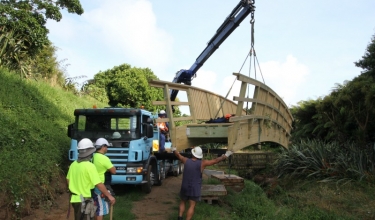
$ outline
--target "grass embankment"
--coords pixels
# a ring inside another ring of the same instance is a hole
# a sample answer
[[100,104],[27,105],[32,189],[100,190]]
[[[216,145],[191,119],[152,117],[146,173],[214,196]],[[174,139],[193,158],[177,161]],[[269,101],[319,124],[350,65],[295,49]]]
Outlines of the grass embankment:
[[[75,108],[88,108],[93,106],[94,100],[86,98],[80,98],[60,88],[54,88],[45,83],[21,79],[15,73],[11,73],[4,69],[0,69],[0,160],[0,209],[9,211],[7,218],[19,218],[25,215],[33,208],[40,207],[53,202],[55,195],[64,188],[65,180],[64,176],[67,166],[67,158],[70,141],[67,135],[67,126],[74,121],[73,112]],[[94,103],[100,106],[103,103]]]
[[[342,220],[347,219],[375,219],[375,189],[373,185],[364,183],[355,182],[351,182],[344,185],[339,185],[334,182],[321,183],[317,181],[309,181],[305,180],[301,181],[283,179],[271,185],[261,187],[250,180],[245,180],[245,189],[240,192],[235,192],[229,188],[227,196],[221,197],[217,204],[211,205],[201,201],[197,206],[194,219],[199,220],[212,219],[225,220],[229,219],[238,220],[257,219],[282,220],[290,219],[299,220],[322,219],[338,219]],[[170,220],[175,219],[178,213],[178,206],[175,205],[175,213],[171,213]],[[207,182],[207,184],[220,184],[219,180],[213,180],[217,182]],[[220,169],[214,165],[215,169]],[[176,197],[176,204],[178,200]]]
[[[245,180],[245,189],[241,192],[236,192],[228,189],[228,195],[220,198],[219,202],[215,203],[211,205],[204,202],[199,202],[196,207],[195,211],[194,220],[200,220],[212,219],[223,220],[245,220],[250,219],[283,220],[290,219],[299,220],[322,219],[343,220],[348,219],[375,219],[375,188],[370,184],[355,182],[349,182],[344,185],[339,185],[334,182],[302,181],[284,179],[271,186],[262,187],[249,180]],[[142,199],[144,195],[140,190],[135,188],[129,189],[118,192],[116,207],[122,207],[114,209],[113,219],[133,219],[136,217],[131,214],[131,202]],[[175,198],[175,203],[165,205],[171,207],[169,220],[177,219],[179,199],[177,194]],[[219,180],[211,179],[204,181],[204,184],[220,184]],[[105,216],[104,220],[109,220],[109,216]],[[209,169],[217,169],[216,165],[215,167]]]

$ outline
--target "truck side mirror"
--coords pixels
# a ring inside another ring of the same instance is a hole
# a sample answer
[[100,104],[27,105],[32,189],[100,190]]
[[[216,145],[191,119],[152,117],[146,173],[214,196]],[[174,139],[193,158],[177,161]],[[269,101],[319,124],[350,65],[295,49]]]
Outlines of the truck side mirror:
[[154,134],[153,131],[154,133],[153,129],[153,125],[147,124],[147,137],[149,138],[153,138]]
[[68,124],[67,135],[68,137],[72,138],[73,129],[74,127],[74,123],[73,123],[69,125]]

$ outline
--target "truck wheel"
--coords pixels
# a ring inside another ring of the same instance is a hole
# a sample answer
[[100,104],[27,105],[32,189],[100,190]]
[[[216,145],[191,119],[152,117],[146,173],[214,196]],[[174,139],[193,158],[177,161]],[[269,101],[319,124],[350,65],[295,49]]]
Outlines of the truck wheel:
[[178,170],[179,168],[179,173],[182,174],[184,170],[184,164],[180,162],[179,161]]
[[161,186],[162,184],[162,180],[166,177],[163,177],[164,167],[162,162],[160,166],[160,171],[158,172],[158,176],[156,182],[155,180],[155,185],[157,186]]
[[161,178],[162,180],[166,178],[166,171],[164,165],[161,169]]
[[177,165],[176,170],[173,171],[173,174],[176,178],[180,173],[180,168],[181,162],[179,161]]
[[142,191],[147,194],[151,192],[152,182],[151,182],[153,177],[151,176],[153,175],[152,170],[152,165],[149,165],[148,169],[147,174],[145,177],[145,180],[148,182],[142,185]]

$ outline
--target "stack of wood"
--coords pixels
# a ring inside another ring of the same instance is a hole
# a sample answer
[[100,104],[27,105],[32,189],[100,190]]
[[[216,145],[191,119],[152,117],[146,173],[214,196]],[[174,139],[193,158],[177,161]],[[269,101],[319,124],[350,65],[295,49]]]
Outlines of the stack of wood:
[[207,201],[208,204],[212,204],[212,201],[216,201],[220,199],[218,197],[227,195],[227,191],[224,185],[216,185],[204,184],[206,185],[202,185],[201,196],[201,200],[206,201]]
[[242,191],[243,190],[245,186],[244,181],[244,179],[238,176],[231,174],[214,174],[210,176],[219,180],[220,180],[223,185],[227,188],[229,187],[234,190],[238,192]]

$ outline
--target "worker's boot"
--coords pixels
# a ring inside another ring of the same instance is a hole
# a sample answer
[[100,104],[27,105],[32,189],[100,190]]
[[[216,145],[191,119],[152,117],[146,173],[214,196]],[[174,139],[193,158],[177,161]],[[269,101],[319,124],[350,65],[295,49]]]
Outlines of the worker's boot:
[[179,215],[178,220],[183,220],[183,217],[180,217]]

